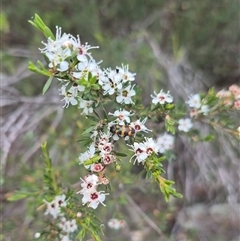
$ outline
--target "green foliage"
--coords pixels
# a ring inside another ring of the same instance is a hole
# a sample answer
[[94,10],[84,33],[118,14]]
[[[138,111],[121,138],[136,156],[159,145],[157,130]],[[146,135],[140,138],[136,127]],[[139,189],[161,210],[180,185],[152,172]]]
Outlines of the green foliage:
[[38,29],[43,33],[46,38],[52,38],[50,39],[55,40],[55,38],[51,30],[47,27],[43,21],[39,16],[40,15],[35,14],[34,18],[32,19],[34,20],[29,20],[28,22],[32,25]]
[[158,178],[159,182],[159,185],[161,190],[164,195],[164,197],[167,202],[169,201],[171,196],[173,196],[177,198],[182,198],[182,194],[178,193],[175,188],[172,187],[173,184],[175,184],[175,182],[170,180],[167,180],[161,177]]
[[44,179],[44,183],[45,185],[48,189],[48,195],[53,196],[51,197],[56,196],[59,194],[60,194],[60,189],[58,184],[57,181],[56,177],[57,177],[53,170],[52,163],[52,161],[50,157],[49,158],[49,153],[47,147],[47,142],[45,142],[41,147],[43,154],[43,156],[45,164]]
[[[49,76],[50,76],[49,80],[51,78],[51,74],[50,73],[44,66],[41,62],[42,61],[37,61],[37,63],[39,67],[38,67],[31,62],[29,62],[28,70],[29,68],[29,70],[37,73],[42,75]],[[48,84],[50,87],[51,82],[50,84]]]
[[51,75],[45,84],[43,88],[43,95],[44,95],[51,85],[53,79],[53,75],[52,77]]
[[10,201],[17,201],[22,199],[26,199],[27,198],[32,197],[38,194],[38,192],[31,192],[22,190],[18,190],[14,192],[8,199]]

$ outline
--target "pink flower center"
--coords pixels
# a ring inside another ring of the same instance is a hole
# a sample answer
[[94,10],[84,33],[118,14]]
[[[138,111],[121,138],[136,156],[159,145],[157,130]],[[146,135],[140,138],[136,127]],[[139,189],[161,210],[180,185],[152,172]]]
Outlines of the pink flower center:
[[96,192],[91,194],[91,199],[94,200],[98,198],[98,194]]
[[134,129],[138,131],[141,130],[141,126],[140,125],[136,125],[135,124]]
[[165,97],[161,95],[161,97],[160,95],[158,99],[161,101],[165,100]]
[[107,152],[111,152],[111,150],[112,150],[110,146],[108,146],[110,145],[106,146],[102,149]]
[[153,151],[153,149],[151,148],[147,148],[146,152],[147,154],[151,154]]
[[124,118],[125,120],[124,115],[119,115],[118,118],[120,120],[124,120]]
[[143,150],[139,148],[137,149],[136,150],[136,154],[140,154],[144,151]]
[[88,189],[92,188],[93,184],[92,183],[88,183],[87,185],[87,189]]
[[109,156],[105,156],[104,161],[105,164],[107,164],[111,163],[111,158]]

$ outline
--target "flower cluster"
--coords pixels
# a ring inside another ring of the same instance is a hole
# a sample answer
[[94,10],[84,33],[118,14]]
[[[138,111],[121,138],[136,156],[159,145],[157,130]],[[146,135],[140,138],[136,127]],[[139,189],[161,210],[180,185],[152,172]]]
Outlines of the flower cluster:
[[163,90],[159,90],[161,91],[157,94],[158,93],[154,92],[155,96],[153,95],[151,95],[152,99],[152,103],[156,105],[156,104],[160,104],[162,105],[168,103],[172,103],[173,101],[173,97],[170,95],[169,90],[166,94]]
[[50,202],[47,202],[45,199],[44,201],[47,205],[47,209],[45,213],[45,215],[49,215],[48,214],[52,215],[55,220],[58,216],[62,216],[63,214],[61,210],[61,207],[66,207],[67,203],[66,197],[63,193],[63,195],[56,196],[55,199]]
[[94,174],[89,175],[84,177],[86,178],[82,179],[81,178],[82,182],[81,186],[83,188],[78,192],[76,193],[79,193],[83,195],[82,201],[83,205],[84,205],[88,203],[88,207],[90,207],[94,209],[96,209],[100,203],[105,206],[105,204],[103,203],[105,199],[105,196],[109,194],[102,191],[97,191],[97,186],[102,183],[101,182],[98,176]]
[[236,110],[240,110],[240,89],[237,85],[233,85],[229,87],[229,90],[222,90],[217,93],[217,97],[221,100],[223,101],[224,105],[229,106],[233,105]]
[[[151,131],[144,125],[147,119],[141,120],[132,121],[131,118],[134,114],[133,112],[123,109],[119,109],[113,113],[109,113],[109,116],[112,116],[112,121],[106,124],[106,127],[97,124],[95,129],[92,133],[91,137],[93,141],[86,152],[80,154],[79,159],[79,164],[85,165],[85,168],[95,174],[85,177],[82,184],[83,189],[77,193],[83,194],[82,202],[84,204],[88,203],[88,206],[95,209],[99,203],[103,203],[106,194],[103,191],[97,192],[96,188],[100,184],[108,184],[108,180],[104,174],[108,165],[112,163],[117,164],[117,158],[116,154],[114,150],[115,143],[120,137],[124,137],[126,141],[129,137],[133,137],[141,131],[146,132]],[[146,143],[151,148],[150,138]],[[148,148],[147,152],[148,152],[150,156],[150,149]],[[98,131],[97,127],[102,127]]]
[[134,142],[133,146],[132,144],[131,146],[134,153],[134,154],[131,159],[134,158],[135,158],[134,165],[136,161],[139,163],[140,163],[144,164],[148,157],[150,157],[152,154],[153,153],[157,154],[159,151],[159,147],[156,142],[156,141],[153,140],[153,138],[145,138],[145,141],[140,143]]
[[82,44],[78,35],[76,38],[70,34],[62,33],[61,28],[56,27],[56,36],[55,40],[49,37],[47,43],[42,42],[45,47],[39,50],[48,58],[48,66],[50,70],[61,83],[61,88],[59,89],[60,95],[65,97],[61,100],[65,101],[63,107],[67,107],[71,104],[72,106],[79,104],[79,108],[83,109],[82,113],[87,114],[92,113],[95,100],[89,98],[84,95],[84,90],[88,87],[94,86],[96,90],[102,88],[103,95],[107,95],[111,96],[115,94],[117,103],[124,104],[132,104],[133,102],[132,98],[136,93],[134,89],[134,85],[129,84],[135,80],[135,73],[131,73],[127,65],[125,66],[117,67],[113,70],[109,68],[102,70],[100,66],[101,61],[96,63],[89,50],[99,47],[97,46],[91,46],[87,44]]
[[130,83],[135,80],[135,75],[137,74],[129,72],[128,67],[129,66],[126,66],[122,65],[122,67],[116,67],[115,71],[110,68],[106,69],[103,74],[106,74],[99,79],[99,83],[104,91],[103,95],[111,95],[116,94],[116,99],[117,103],[124,104],[132,104],[133,102],[132,98],[136,93],[134,89],[134,84],[133,87]]
[[[74,219],[68,221],[64,216],[64,213],[61,208],[66,207],[68,202],[67,203],[66,197],[64,194],[56,196],[51,202],[47,202],[45,199],[44,202],[45,202],[47,206],[47,211],[46,209],[45,215],[49,214],[55,219],[59,217],[62,219],[58,225],[58,226],[60,229],[59,236],[61,240],[62,241],[70,241],[69,236],[69,234],[74,232],[78,229],[77,228],[76,220]],[[35,235],[35,239],[36,238],[40,237],[40,233],[36,233]]]
[[66,220],[66,218],[64,217],[62,217],[60,223],[59,222],[58,226],[63,234],[60,234],[61,241],[70,241],[69,236],[70,234],[74,232],[78,229],[77,227],[76,220],[74,219],[70,220]]

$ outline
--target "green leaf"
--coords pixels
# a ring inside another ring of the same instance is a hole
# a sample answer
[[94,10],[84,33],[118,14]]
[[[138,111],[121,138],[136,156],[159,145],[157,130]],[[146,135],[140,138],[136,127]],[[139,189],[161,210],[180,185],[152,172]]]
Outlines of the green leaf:
[[32,19],[34,20],[28,20],[29,23],[33,26],[40,30],[42,33],[43,31],[43,33],[46,38],[50,38],[49,37],[53,40],[55,40],[55,38],[51,30],[47,27],[43,21],[39,16],[40,15],[35,14],[34,18]]
[[171,104],[169,103],[164,106],[165,110],[173,110],[175,108],[175,104]]
[[44,95],[51,85],[53,78],[53,76],[50,76],[48,80],[45,84],[43,88],[43,90],[42,94]]
[[92,83],[91,82],[92,76],[92,73],[90,72],[88,72],[88,82]]
[[200,141],[207,141],[208,142],[213,140],[214,138],[215,140],[215,136],[210,134],[204,137],[202,137],[201,136]]
[[44,67],[40,61],[37,61],[37,64],[40,66],[38,67],[31,62],[29,62],[28,69],[33,72],[37,72],[36,73],[44,75],[49,77],[50,75],[51,77],[51,73]]
[[163,157],[157,158],[158,163],[159,162],[161,162],[165,160],[166,158],[166,156],[161,156]]
[[86,165],[90,165],[99,161],[101,158],[99,155],[94,155],[93,157],[86,161],[85,160],[83,164]]
[[116,156],[123,157],[129,156],[128,155],[124,153],[116,152],[116,154],[115,152]]
[[94,116],[86,115],[87,118],[95,122],[99,122],[99,119]]
[[98,113],[94,110],[93,109],[94,114],[99,118],[100,121],[101,118]]
[[108,120],[108,115],[105,109],[101,103],[101,107],[103,111],[104,117],[104,119]]
[[158,104],[154,107],[152,107],[154,108],[150,110],[153,112],[159,109],[162,109],[162,105]]
[[146,179],[150,179],[152,177],[152,173],[149,169],[146,174]]
[[36,192],[30,192],[18,190],[14,192],[8,199],[10,201],[15,201],[23,199],[30,197],[32,197],[36,196]]
[[100,88],[100,86],[96,84],[93,84],[92,87],[93,90],[99,90]]
[[97,79],[97,76],[92,76],[94,77],[90,77],[92,78],[88,80],[91,84],[95,84]]
[[94,130],[95,128],[95,126],[92,126],[90,127],[83,132],[82,135],[84,135],[88,134]]
[[46,38],[52,38],[50,39],[55,40],[55,38],[51,30],[46,26],[45,26],[43,30],[43,33]]
[[161,177],[159,180],[160,182],[159,184],[161,192],[162,192],[167,203],[169,200],[171,195],[172,196],[177,197],[177,198],[181,198],[182,196],[181,194],[177,192],[175,188],[174,188],[171,186],[175,183],[173,182],[175,181],[167,180]]

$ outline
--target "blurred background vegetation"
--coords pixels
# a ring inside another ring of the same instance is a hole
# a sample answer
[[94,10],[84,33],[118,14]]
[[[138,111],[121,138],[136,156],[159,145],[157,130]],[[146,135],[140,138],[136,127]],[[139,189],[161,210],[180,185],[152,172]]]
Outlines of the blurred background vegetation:
[[[232,84],[239,84],[239,39],[240,35],[239,20],[239,1],[220,0],[216,1],[208,0],[130,0],[115,1],[107,0],[56,0],[48,1],[26,0],[2,0],[2,9],[0,13],[1,25],[1,106],[1,147],[2,171],[1,182],[3,186],[1,191],[3,230],[1,240],[32,240],[34,233],[43,227],[43,210],[37,212],[34,200],[11,203],[6,200],[15,189],[22,187],[26,189],[41,185],[42,179],[43,162],[39,148],[41,143],[47,140],[55,167],[59,172],[59,177],[66,181],[65,186],[75,184],[85,172],[78,165],[78,154],[83,151],[78,141],[87,120],[72,108],[63,111],[56,82],[44,97],[40,94],[47,78],[30,73],[27,69],[28,62],[42,59],[38,50],[44,37],[27,22],[36,12],[55,33],[55,25],[61,26],[63,31],[75,35],[79,34],[83,43],[87,42],[91,45],[97,45],[101,48],[91,51],[96,60],[103,60],[102,67],[113,67],[128,63],[131,71],[137,73],[136,81],[142,88],[143,103],[148,104],[153,90],[170,89],[177,100],[186,100],[189,94],[205,91],[214,86],[218,89],[226,88]],[[100,207],[104,223],[113,216],[124,218],[129,225],[122,231],[111,231],[106,226],[104,241],[130,240],[135,241],[148,240],[161,240],[162,233],[171,240],[222,241],[230,240],[237,241],[239,237],[239,216],[235,210],[239,210],[239,145],[230,137],[226,136],[218,129],[218,138],[212,143],[191,146],[185,138],[180,136],[176,138],[176,159],[165,163],[168,178],[175,180],[177,189],[185,196],[180,200],[174,200],[166,204],[156,185],[135,174],[138,170],[127,161],[123,163],[121,173],[111,172],[113,194],[109,198],[108,208]],[[156,130],[156,135],[163,132],[160,123]],[[204,125],[203,130],[209,132]]]

